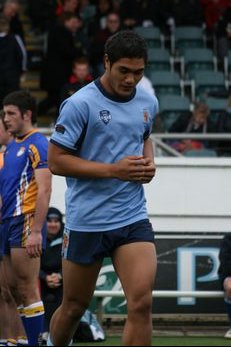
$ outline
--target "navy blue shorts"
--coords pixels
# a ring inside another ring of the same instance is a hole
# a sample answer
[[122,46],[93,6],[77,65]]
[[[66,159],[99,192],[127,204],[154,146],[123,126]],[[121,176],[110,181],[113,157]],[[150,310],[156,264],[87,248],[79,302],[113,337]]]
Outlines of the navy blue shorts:
[[[32,226],[34,218],[34,214],[27,214],[18,216],[6,219],[0,225],[0,240],[1,246],[0,255],[10,254],[10,248],[23,248],[26,246],[26,242]],[[46,222],[45,222],[42,229],[42,248],[45,249],[46,247]]]
[[123,227],[109,231],[99,232],[81,232],[65,229],[64,234],[62,254],[64,259],[66,259],[78,264],[91,264],[99,260],[103,260],[104,257],[111,257],[115,249],[122,245],[137,242],[149,242],[154,243],[154,232],[151,224],[148,219],[144,219],[124,227]]

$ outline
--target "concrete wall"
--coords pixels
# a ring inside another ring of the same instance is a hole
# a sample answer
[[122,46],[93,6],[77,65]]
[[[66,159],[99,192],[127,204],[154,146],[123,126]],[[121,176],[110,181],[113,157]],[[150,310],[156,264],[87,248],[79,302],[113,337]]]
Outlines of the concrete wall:
[[[156,159],[157,171],[155,179],[149,184],[145,186],[148,211],[155,230],[163,233],[188,231],[195,232],[231,232],[231,159],[227,158],[167,158],[164,157]],[[53,190],[50,205],[60,208],[63,213],[65,212],[64,198],[65,186],[65,181],[63,177],[53,176]]]

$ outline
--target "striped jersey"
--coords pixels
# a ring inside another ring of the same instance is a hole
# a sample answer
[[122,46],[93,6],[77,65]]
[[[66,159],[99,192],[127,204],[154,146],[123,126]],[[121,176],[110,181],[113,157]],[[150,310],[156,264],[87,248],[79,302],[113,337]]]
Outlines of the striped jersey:
[[11,217],[18,216],[22,214],[31,213],[35,212],[35,208],[37,193],[37,185],[35,179],[35,169],[48,168],[47,161],[47,156],[48,142],[45,136],[38,132],[38,131],[34,129],[23,137],[17,138],[9,143],[4,153],[4,163],[3,167],[0,171],[0,193],[2,201],[2,220]]

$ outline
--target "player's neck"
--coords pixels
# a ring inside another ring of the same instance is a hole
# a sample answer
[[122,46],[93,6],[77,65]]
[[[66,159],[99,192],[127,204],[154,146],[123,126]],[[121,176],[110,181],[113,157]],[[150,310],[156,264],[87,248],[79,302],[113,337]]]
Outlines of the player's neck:
[[24,137],[33,131],[34,129],[32,125],[29,125],[25,127],[19,131],[16,135],[17,138],[22,138]]

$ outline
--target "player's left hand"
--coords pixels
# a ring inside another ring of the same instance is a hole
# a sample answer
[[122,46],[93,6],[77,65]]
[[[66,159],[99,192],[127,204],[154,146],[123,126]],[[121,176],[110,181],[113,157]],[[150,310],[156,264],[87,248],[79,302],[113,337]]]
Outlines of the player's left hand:
[[29,257],[34,258],[40,257],[42,253],[42,238],[41,233],[33,232],[32,231],[28,237],[26,244],[26,250]]
[[145,163],[144,169],[141,176],[141,177],[138,178],[137,181],[138,182],[142,184],[146,184],[150,182],[154,177],[156,172],[156,167],[154,161],[147,157],[145,159],[144,157]]

